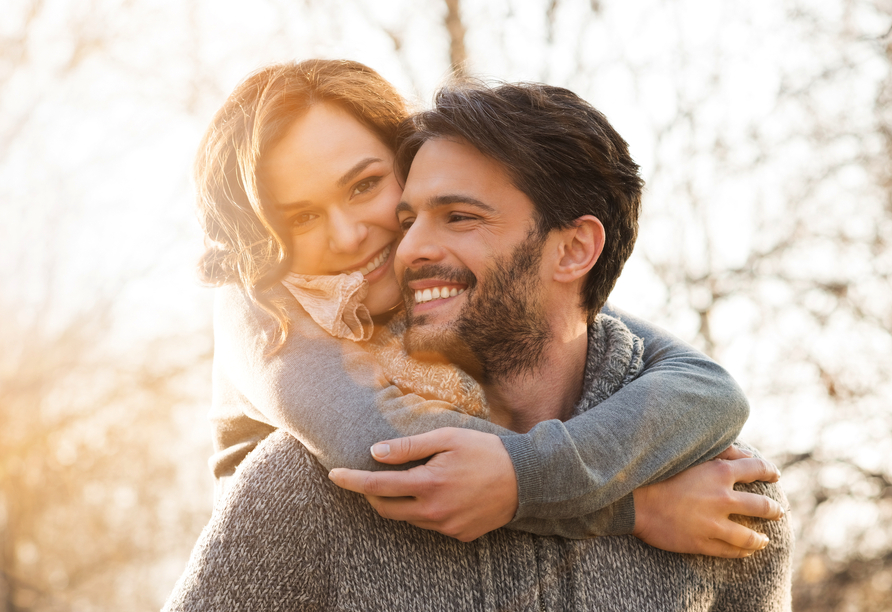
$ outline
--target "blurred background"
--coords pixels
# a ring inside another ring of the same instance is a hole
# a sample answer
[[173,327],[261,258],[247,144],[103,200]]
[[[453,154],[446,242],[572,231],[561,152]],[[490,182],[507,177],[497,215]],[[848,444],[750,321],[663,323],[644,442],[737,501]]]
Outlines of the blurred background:
[[202,244],[192,205],[189,168],[201,134],[229,92],[246,74],[268,62],[312,57],[353,58],[376,68],[421,108],[452,70],[506,80],[536,80],[571,88],[602,110],[629,142],[647,183],[640,239],[612,300],[618,306],[656,322],[713,356],[733,373],[751,399],[752,415],[743,435],[781,466],[797,535],[794,609],[802,611],[892,611],[892,152],[892,0],[639,0],[253,0],[4,0],[0,33],[0,611],[156,610],[170,592],[211,509],[209,425],[212,291],[198,285],[193,268]]

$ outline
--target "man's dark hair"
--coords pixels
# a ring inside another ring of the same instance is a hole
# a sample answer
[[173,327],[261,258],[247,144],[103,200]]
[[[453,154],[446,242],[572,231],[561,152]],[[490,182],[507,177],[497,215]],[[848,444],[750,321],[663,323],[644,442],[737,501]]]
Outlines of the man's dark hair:
[[585,280],[580,301],[591,322],[605,302],[633,248],[636,239],[643,183],[638,173],[638,166],[629,155],[627,144],[599,111],[567,89],[534,83],[488,85],[468,82],[445,87],[437,93],[433,109],[416,114],[404,123],[398,143],[396,158],[397,173],[404,181],[415,156],[425,141],[439,138],[463,140],[502,165],[517,188],[529,197],[535,206],[537,231],[542,238],[552,230],[570,227],[583,215],[594,215],[605,225],[606,241],[600,258]]

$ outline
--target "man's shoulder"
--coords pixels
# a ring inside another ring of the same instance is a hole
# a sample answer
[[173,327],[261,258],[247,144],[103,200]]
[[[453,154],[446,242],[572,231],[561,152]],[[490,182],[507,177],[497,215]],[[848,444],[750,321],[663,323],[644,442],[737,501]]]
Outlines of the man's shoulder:
[[602,402],[637,377],[643,366],[644,342],[631,331],[620,319],[601,312],[588,327],[588,348],[583,380],[583,393],[572,414],[576,416]]
[[261,442],[240,465],[225,494],[217,502],[210,521],[201,534],[185,571],[164,608],[165,612],[182,611],[198,612],[225,609],[275,609],[283,600],[306,603],[326,601],[331,588],[329,568],[333,566],[332,553],[327,545],[329,493],[324,472],[302,445],[290,436],[278,430]]

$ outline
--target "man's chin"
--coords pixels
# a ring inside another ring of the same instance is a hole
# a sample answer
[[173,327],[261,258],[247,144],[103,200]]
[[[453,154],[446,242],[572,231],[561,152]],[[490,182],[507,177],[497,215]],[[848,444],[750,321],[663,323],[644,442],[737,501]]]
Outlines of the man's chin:
[[473,376],[479,368],[479,362],[471,350],[467,346],[448,325],[434,325],[419,323],[409,325],[404,338],[404,345],[407,352],[411,357],[420,361],[439,363],[451,363],[457,365]]

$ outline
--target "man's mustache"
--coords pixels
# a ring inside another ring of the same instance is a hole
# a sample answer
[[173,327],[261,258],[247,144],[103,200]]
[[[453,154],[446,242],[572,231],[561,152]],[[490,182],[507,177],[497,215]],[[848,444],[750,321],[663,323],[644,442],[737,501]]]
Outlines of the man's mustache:
[[414,303],[414,291],[408,287],[408,283],[412,281],[433,278],[451,282],[461,283],[466,285],[469,290],[476,286],[477,282],[476,276],[467,269],[454,268],[438,264],[429,264],[416,269],[406,269],[400,283],[404,301],[408,304]]

